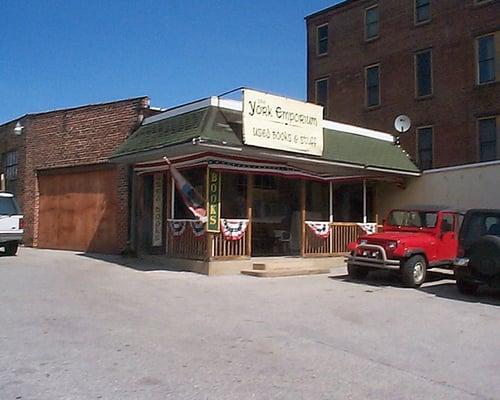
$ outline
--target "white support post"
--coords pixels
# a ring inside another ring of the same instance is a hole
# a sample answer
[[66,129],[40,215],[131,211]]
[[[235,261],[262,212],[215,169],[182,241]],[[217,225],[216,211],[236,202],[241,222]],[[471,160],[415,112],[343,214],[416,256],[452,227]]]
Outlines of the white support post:
[[333,227],[330,225],[333,223],[334,219],[334,214],[333,193],[333,183],[331,180],[329,183],[329,212],[330,232],[329,238],[330,250],[331,254],[333,251],[333,240],[334,242],[333,233]]
[[366,180],[363,180],[363,223],[367,224],[367,195]]
[[175,183],[174,178],[171,178],[171,213],[170,218],[173,219],[174,219],[175,214]]

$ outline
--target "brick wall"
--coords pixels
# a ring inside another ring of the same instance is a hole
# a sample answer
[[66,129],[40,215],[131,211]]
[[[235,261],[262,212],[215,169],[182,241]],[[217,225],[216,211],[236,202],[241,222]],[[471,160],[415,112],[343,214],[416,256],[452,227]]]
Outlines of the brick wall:
[[[24,122],[25,129],[21,141],[2,140],[2,129],[8,129],[7,124],[0,128],[0,146],[11,147],[20,146],[23,156],[22,185],[23,189],[22,200],[26,226],[25,233],[25,244],[37,246],[38,202],[38,190],[37,171],[49,169],[106,164],[109,156],[119,144],[135,130],[139,123],[143,110],[148,107],[149,101],[147,97],[133,99],[37,114],[28,115]],[[118,252],[125,248],[128,236],[128,171],[126,166],[116,166],[119,172],[117,181],[118,207],[117,213],[120,217],[119,237],[116,238]]]
[[[500,1],[494,1],[477,7],[472,0],[432,1],[432,22],[418,26],[414,24],[413,0],[385,0],[381,1],[365,0],[348,1],[342,6],[312,16],[307,20],[308,38],[308,87],[307,94],[309,102],[315,100],[314,83],[317,78],[329,77],[329,94],[328,117],[334,120],[394,133],[393,122],[396,116],[402,114],[409,115],[413,123],[412,130],[402,138],[402,144],[414,159],[416,151],[416,127],[434,125],[434,167],[457,165],[478,161],[478,137],[476,125],[476,117],[500,113],[500,87],[499,83],[478,87],[476,83],[475,58],[475,37],[500,29]],[[434,95],[425,99],[415,99],[414,56],[416,51],[432,48]],[[381,106],[373,109],[365,108],[365,84],[364,67],[380,62]],[[380,15],[380,37],[372,42],[364,41],[364,8],[378,3]],[[329,47],[327,56],[316,56],[316,26],[329,22]]]

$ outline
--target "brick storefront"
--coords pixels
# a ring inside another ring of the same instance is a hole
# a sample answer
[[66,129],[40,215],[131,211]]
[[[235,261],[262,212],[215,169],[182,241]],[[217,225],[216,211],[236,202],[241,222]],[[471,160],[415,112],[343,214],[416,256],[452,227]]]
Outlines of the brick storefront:
[[[306,18],[308,35],[307,54],[307,96],[309,101],[316,102],[315,82],[322,78],[328,78],[328,95],[327,116],[334,120],[394,133],[393,122],[396,116],[403,114],[410,116],[412,123],[412,130],[402,138],[402,143],[415,161],[417,151],[416,128],[428,126],[433,126],[433,168],[479,162],[478,118],[500,115],[500,75],[498,65],[496,81],[485,85],[477,85],[476,38],[500,31],[500,1],[496,1],[456,0],[430,2],[431,19],[423,24],[415,24],[415,0],[348,0]],[[415,54],[428,48],[432,53],[432,72],[433,90],[431,95],[417,99],[415,92]],[[365,68],[372,65],[380,65],[380,105],[370,108],[366,107],[365,88]],[[365,9],[378,5],[379,19],[379,36],[373,40],[365,40]],[[317,28],[325,23],[328,27],[328,54],[317,55]],[[497,44],[496,55],[500,59],[500,39]],[[497,156],[500,152],[497,144]]]
[[[72,174],[111,169],[117,169],[111,184],[115,186],[111,192],[113,197],[107,206],[112,207],[117,221],[115,244],[110,252],[116,253],[125,249],[128,235],[128,169],[124,166],[116,166],[108,163],[108,155],[136,129],[145,113],[149,114],[149,99],[144,97],[35,114],[28,114],[21,118],[0,126],[0,151],[3,155],[8,151],[17,150],[18,169],[16,185],[16,193],[25,218],[25,244],[35,246],[39,244],[39,207],[40,203],[39,188],[40,178],[48,174],[57,174],[71,178]],[[23,126],[21,135],[14,135],[14,128],[18,122]],[[80,218],[91,218],[90,214],[78,216]],[[63,242],[60,248],[64,248]]]

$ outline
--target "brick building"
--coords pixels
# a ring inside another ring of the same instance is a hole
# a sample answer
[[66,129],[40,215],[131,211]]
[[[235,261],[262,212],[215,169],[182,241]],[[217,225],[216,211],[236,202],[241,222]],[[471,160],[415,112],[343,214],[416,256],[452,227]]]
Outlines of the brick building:
[[402,145],[422,169],[435,168],[496,160],[500,158],[500,0],[347,0],[341,3],[306,17],[307,27],[307,96],[309,101],[324,104],[327,118],[388,132],[395,132],[393,125],[396,116],[406,113],[412,120],[412,129],[402,137]]
[[7,190],[15,193],[25,218],[25,244],[36,247],[117,253],[126,248],[128,231],[128,187],[129,171],[124,167],[109,163],[108,156],[137,128],[143,117],[152,114],[147,96],[125,100],[33,114],[28,114],[0,126],[0,153],[2,157],[2,172],[5,177]]

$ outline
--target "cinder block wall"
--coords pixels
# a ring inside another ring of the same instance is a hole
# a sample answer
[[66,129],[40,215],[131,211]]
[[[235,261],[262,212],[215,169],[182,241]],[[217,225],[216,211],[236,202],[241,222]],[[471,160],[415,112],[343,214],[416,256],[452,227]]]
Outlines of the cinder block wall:
[[376,191],[376,200],[377,212],[380,219],[385,218],[391,209],[417,205],[432,205],[447,206],[454,209],[463,210],[474,208],[500,208],[500,200],[499,180],[500,176],[500,161],[487,164],[450,168],[439,171],[428,170],[421,177],[409,179],[404,189],[392,184],[378,184]]

